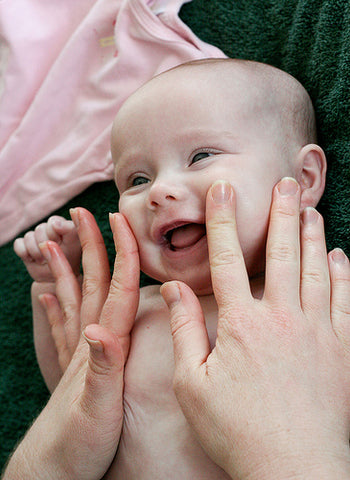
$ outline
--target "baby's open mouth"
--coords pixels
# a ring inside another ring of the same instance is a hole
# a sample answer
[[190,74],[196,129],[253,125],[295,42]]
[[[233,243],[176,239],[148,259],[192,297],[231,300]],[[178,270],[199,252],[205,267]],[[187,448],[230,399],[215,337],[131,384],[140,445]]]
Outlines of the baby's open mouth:
[[183,249],[190,247],[194,245],[206,235],[206,229],[204,224],[189,223],[170,230],[164,235],[164,237],[171,250],[175,251]]

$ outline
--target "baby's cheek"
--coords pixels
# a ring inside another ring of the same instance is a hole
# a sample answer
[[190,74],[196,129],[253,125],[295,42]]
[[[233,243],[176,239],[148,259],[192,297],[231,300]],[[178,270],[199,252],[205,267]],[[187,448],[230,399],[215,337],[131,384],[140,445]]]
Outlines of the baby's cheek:
[[262,269],[265,255],[268,228],[269,214],[269,210],[267,207],[267,212],[261,211],[260,215],[257,208],[255,212],[251,211],[250,212],[246,211],[242,216],[237,218],[237,226],[239,239],[245,260],[248,272],[253,273]]

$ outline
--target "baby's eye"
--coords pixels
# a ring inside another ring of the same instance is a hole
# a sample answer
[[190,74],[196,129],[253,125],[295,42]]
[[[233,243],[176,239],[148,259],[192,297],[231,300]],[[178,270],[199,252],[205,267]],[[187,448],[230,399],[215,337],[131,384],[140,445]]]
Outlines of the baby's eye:
[[145,177],[139,176],[134,178],[133,178],[131,182],[131,186],[134,187],[150,182],[148,181],[150,180]]
[[200,152],[196,154],[195,154],[192,159],[192,164],[197,162],[203,159],[213,155],[213,153],[207,152]]

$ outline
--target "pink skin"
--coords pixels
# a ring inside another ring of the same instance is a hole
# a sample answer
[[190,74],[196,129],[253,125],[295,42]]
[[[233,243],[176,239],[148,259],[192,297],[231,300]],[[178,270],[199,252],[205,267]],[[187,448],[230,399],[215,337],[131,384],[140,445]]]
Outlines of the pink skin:
[[[266,123],[266,117],[254,115],[250,112],[249,101],[240,96],[232,97],[226,104],[216,97],[217,108],[212,108],[212,99],[216,91],[213,85],[208,84],[205,96],[198,88],[198,82],[192,81],[190,77],[177,84],[177,89],[169,96],[172,80],[171,76],[147,85],[136,93],[121,109],[114,124],[112,142],[112,150],[116,166],[116,181],[120,194],[120,211],[127,219],[138,243],[142,269],[145,273],[162,282],[173,279],[184,281],[199,295],[212,293],[206,237],[203,233],[206,194],[212,184],[219,179],[225,179],[234,187],[237,197],[237,222],[240,241],[250,277],[260,276],[264,269],[264,254],[272,189],[281,177],[290,175],[302,181],[303,169],[302,146],[291,140],[287,159],[285,145],[280,140],[283,136],[271,119]],[[315,206],[323,190],[324,180],[319,191],[310,197],[306,206]],[[171,230],[183,225],[192,225],[186,229],[177,229],[174,238],[178,249],[171,244]]]

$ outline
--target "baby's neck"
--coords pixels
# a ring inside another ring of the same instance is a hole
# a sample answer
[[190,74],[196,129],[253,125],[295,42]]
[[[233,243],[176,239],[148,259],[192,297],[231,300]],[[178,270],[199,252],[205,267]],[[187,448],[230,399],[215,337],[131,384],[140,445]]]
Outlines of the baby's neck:
[[[265,274],[266,273],[262,272],[249,279],[250,283],[251,293],[253,297],[257,299],[261,299],[263,297],[264,291]],[[200,298],[209,297],[214,297],[214,296],[213,292],[212,294],[204,294],[202,295],[200,294],[196,295]]]

